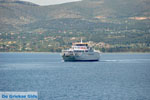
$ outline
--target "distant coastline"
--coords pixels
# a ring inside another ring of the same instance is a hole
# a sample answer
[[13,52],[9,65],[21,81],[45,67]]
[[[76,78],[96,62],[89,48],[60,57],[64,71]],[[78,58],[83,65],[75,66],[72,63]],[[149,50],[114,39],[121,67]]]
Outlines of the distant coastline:
[[[1,53],[44,53],[57,54],[62,52],[0,52]],[[107,54],[111,53],[109,54],[114,53],[125,53],[123,54],[130,53],[134,53],[132,54],[137,53],[150,53],[150,52],[100,52],[104,54],[107,53]]]

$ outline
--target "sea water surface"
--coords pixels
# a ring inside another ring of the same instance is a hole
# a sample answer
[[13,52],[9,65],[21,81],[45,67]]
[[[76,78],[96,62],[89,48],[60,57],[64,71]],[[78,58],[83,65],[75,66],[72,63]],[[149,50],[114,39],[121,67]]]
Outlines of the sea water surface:
[[61,58],[60,54],[44,53],[0,53],[0,92],[9,91],[24,92],[33,91],[38,92],[39,100],[150,100],[150,54],[146,53],[141,54],[137,53],[131,54],[133,53],[125,53],[101,54],[101,58],[99,62],[63,62],[62,58]]

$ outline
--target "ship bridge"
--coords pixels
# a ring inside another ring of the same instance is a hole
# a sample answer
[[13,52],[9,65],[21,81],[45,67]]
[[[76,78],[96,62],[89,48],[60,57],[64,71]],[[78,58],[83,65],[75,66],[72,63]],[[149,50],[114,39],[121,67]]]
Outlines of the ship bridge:
[[77,43],[73,43],[72,49],[76,51],[76,50],[79,51],[77,50],[84,51],[85,51],[89,49],[88,43],[84,43],[78,42]]

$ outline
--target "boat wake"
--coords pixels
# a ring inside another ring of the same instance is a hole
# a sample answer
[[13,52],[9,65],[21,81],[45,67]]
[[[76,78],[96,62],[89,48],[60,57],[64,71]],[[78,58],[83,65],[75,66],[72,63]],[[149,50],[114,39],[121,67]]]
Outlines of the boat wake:
[[122,60],[116,59],[118,60],[114,59],[112,60],[100,60],[100,62],[121,62],[119,63],[130,62],[130,63],[133,62],[134,63],[147,62],[149,61],[150,63],[150,59],[120,59]]

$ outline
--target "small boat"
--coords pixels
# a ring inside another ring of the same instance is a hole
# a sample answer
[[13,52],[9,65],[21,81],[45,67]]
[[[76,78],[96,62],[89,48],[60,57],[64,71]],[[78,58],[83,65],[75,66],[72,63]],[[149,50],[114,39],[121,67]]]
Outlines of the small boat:
[[88,43],[83,43],[81,39],[81,42],[73,43],[72,47],[70,49],[66,50],[62,50],[62,57],[64,61],[99,61],[100,57],[100,52],[95,50],[91,47],[89,47]]

